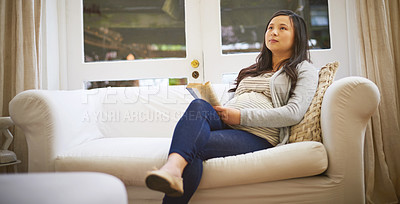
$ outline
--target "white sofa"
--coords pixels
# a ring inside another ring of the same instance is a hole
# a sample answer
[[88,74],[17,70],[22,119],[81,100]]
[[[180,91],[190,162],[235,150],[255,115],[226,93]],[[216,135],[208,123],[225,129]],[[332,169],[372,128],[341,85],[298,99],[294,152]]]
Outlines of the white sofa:
[[[161,167],[166,160],[173,130],[177,121],[193,98],[189,94],[183,86],[155,86],[157,87],[111,88],[88,90],[60,91],[30,90],[20,93],[10,103],[10,113],[13,120],[25,133],[29,151],[29,172],[77,171],[90,171],[108,173],[121,179],[126,186],[130,203],[160,203],[163,194],[145,188],[144,179],[146,172],[154,167]],[[365,78],[357,77],[348,77],[336,81],[328,88],[322,104],[321,119],[323,144],[316,142],[305,142],[293,143],[266,150],[235,156],[205,160],[203,177],[199,188],[190,203],[353,203],[364,203],[363,147],[366,124],[379,103],[379,92],[375,84]],[[227,85],[214,85],[222,101],[228,98]]]

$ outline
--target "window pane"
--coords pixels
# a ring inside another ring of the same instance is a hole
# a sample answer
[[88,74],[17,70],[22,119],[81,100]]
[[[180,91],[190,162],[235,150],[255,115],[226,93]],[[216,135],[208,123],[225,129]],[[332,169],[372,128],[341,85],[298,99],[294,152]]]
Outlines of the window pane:
[[85,62],[117,60],[151,59],[158,58],[182,58],[186,57],[185,27],[184,10],[184,0],[83,0],[84,48]]
[[222,52],[223,54],[234,53],[255,52],[259,52],[264,41],[264,35],[266,24],[273,13],[279,10],[286,9],[294,11],[305,19],[310,35],[310,42],[309,42],[311,49],[325,49],[330,48],[329,23],[328,14],[328,4],[327,0],[221,0],[221,24]]
[[127,80],[105,81],[85,81],[84,83],[85,89],[105,88],[108,87],[133,87],[150,86],[154,86],[167,85],[171,86],[178,85],[187,85],[189,79],[185,78],[151,78],[149,79],[143,79]]

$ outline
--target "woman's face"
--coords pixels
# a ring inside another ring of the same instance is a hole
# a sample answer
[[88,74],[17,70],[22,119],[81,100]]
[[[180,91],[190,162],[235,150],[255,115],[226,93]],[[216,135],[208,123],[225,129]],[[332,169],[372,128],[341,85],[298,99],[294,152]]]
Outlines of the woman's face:
[[284,55],[288,55],[290,57],[294,43],[294,28],[291,21],[289,16],[277,16],[272,19],[269,24],[265,36],[266,47],[270,50],[271,50],[272,54]]

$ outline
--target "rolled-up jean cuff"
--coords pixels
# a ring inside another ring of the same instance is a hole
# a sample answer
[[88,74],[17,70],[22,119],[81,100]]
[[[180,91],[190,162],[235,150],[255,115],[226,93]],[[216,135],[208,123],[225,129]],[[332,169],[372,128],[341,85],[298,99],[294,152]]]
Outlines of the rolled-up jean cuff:
[[170,149],[168,156],[169,155],[173,153],[176,153],[183,157],[188,163],[189,164],[193,162],[191,161],[193,161],[191,156],[186,153],[179,150],[176,150]]

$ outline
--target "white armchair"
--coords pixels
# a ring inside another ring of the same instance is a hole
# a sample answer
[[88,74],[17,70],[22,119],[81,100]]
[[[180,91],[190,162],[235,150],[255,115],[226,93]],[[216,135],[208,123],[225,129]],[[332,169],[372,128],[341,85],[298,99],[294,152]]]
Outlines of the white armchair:
[[[192,99],[183,86],[163,87],[113,88],[90,90],[60,91],[49,91],[33,90],[20,93],[10,102],[10,112],[13,120],[25,133],[27,139],[29,154],[29,171],[34,172],[59,171],[93,171],[111,174],[121,179],[126,186],[130,203],[151,202],[159,203],[163,194],[146,189],[144,182],[145,172],[153,167],[160,167],[166,159],[173,130],[177,121]],[[371,81],[360,77],[348,77],[334,82],[325,93],[321,113],[321,121],[323,144],[316,142],[305,142],[293,143],[266,150],[235,156],[211,159],[205,162],[203,176],[199,189],[192,198],[193,203],[364,203],[363,152],[363,143],[366,124],[379,103],[379,91]],[[227,85],[214,85],[222,99],[226,98]]]

